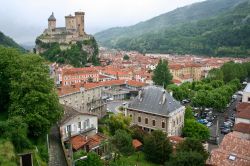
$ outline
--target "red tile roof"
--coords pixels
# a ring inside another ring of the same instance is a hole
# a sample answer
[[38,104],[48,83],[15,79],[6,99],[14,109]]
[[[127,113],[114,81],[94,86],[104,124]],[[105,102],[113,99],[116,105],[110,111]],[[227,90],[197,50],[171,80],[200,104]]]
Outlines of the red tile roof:
[[237,111],[236,116],[238,118],[250,119],[250,103],[246,103],[242,102],[244,103],[239,103],[236,108]]
[[98,73],[97,69],[94,67],[87,67],[83,68],[77,68],[63,69],[62,72],[64,75],[76,74],[91,73]]
[[[218,166],[250,166],[250,140],[244,138],[241,133],[233,132],[226,135],[218,148],[211,151],[211,156],[207,162],[208,164],[212,164]],[[232,158],[230,159],[229,157],[231,156]],[[235,156],[235,160],[234,158]]]
[[77,150],[83,147],[88,145],[90,149],[91,149],[101,144],[102,141],[106,139],[106,137],[105,137],[99,133],[98,133],[93,136],[88,136],[78,135],[72,138],[71,140],[72,146],[74,150]]
[[80,87],[84,87],[86,89],[90,89],[104,86],[108,86],[121,85],[126,84],[126,83],[131,86],[138,87],[142,87],[147,85],[144,83],[133,80],[127,80],[129,81],[123,80],[109,80],[111,81],[107,81],[95,83],[86,83],[81,85],[79,84],[71,86],[63,86],[58,88],[58,95],[60,96],[80,91]]
[[234,131],[235,131],[243,133],[250,134],[250,124],[242,123],[238,123],[234,125]]
[[79,136],[76,136],[71,139],[72,147],[74,150],[77,150],[84,146],[87,142],[87,140],[85,136],[77,135]]
[[136,149],[141,147],[142,145],[142,144],[139,140],[135,139],[133,139],[132,142],[133,147]]

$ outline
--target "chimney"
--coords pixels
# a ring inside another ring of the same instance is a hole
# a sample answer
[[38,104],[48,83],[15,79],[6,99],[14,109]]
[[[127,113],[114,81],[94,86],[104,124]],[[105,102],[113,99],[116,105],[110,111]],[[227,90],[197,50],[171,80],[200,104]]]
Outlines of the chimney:
[[139,90],[139,100],[142,101],[142,90]]
[[166,92],[164,90],[162,100],[162,104],[164,104],[166,100]]

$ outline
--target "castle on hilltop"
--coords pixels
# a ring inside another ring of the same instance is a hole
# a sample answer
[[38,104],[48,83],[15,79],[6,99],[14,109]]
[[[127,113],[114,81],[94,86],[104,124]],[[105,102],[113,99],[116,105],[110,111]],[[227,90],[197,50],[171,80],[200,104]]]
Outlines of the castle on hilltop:
[[71,14],[67,16],[65,16],[65,27],[57,27],[56,24],[56,19],[53,12],[52,12],[51,16],[48,19],[48,28],[44,30],[43,34],[38,37],[39,40],[44,43],[48,43],[57,42],[61,44],[68,44],[75,43],[78,41],[80,41],[87,40],[91,38],[91,36],[85,33],[84,24],[84,19],[85,13],[83,12],[75,12],[75,16],[72,16]]

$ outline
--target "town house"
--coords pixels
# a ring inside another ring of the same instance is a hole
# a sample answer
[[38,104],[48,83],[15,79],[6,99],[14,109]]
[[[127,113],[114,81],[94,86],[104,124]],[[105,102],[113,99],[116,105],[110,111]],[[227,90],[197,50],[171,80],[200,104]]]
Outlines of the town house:
[[132,117],[132,125],[136,125],[140,126],[144,130],[150,132],[154,130],[161,130],[169,136],[175,135],[180,136],[182,128],[184,125],[184,117],[185,107],[180,104],[180,102],[175,100],[164,88],[157,86],[148,86],[143,88],[143,89],[139,91],[139,95],[131,102],[129,104],[125,111],[125,115]]

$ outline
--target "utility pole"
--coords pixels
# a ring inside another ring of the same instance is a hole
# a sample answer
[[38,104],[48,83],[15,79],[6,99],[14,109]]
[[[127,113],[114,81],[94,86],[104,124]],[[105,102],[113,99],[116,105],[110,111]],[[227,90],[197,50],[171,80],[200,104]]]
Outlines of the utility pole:
[[217,115],[217,119],[216,130],[216,143],[219,144],[219,132],[218,134],[219,128],[219,120],[218,119],[219,117]]

